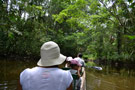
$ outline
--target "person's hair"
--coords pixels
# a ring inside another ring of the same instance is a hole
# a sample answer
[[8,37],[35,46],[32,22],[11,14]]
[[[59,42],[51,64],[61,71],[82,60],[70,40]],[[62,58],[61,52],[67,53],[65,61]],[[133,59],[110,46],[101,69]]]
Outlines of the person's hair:
[[78,57],[82,58],[83,54],[82,53],[78,53]]
[[79,66],[76,64],[70,64],[70,67],[73,68],[76,66]]

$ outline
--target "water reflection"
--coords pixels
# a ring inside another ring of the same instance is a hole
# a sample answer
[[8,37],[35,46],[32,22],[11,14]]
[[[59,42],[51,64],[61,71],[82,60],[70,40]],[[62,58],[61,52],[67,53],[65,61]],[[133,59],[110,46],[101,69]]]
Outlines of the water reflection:
[[[87,90],[135,90],[135,77],[129,76],[131,77],[128,77],[123,74],[118,73],[114,73],[108,74],[110,73],[106,74],[106,73],[102,71],[103,72],[99,72],[91,70],[87,70],[87,80],[86,78],[87,82]],[[125,73],[126,75],[126,72]]]
[[11,80],[9,81],[4,81],[0,82],[0,90],[16,90],[17,84],[17,80]]
[[27,60],[23,61],[13,60],[0,60],[0,90],[16,90],[17,87],[17,83],[19,79],[20,72],[26,68],[30,68],[35,66],[36,64],[36,62],[35,61],[31,62]]
[[[129,71],[125,69],[119,70],[119,72],[113,69],[107,68],[105,70],[101,71],[95,71],[91,69],[87,69],[86,72],[86,78],[87,86],[87,90],[135,90],[135,74],[134,70],[131,70]],[[36,65],[36,61],[31,62],[31,61],[26,60],[22,61],[10,60],[0,60],[0,90],[16,90],[17,84],[19,77],[20,72],[26,68],[30,68],[35,66]]]

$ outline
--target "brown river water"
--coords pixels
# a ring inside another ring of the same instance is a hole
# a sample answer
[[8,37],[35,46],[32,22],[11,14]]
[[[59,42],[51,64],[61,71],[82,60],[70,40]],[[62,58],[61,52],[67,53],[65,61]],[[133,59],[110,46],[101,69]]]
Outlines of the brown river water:
[[[135,90],[135,80],[134,71],[120,70],[119,72],[115,70],[103,68],[103,70],[101,71],[99,71],[91,69],[86,69],[86,89],[89,90]],[[30,62],[26,60],[22,61],[10,60],[0,60],[0,90],[16,90],[17,84],[19,77],[20,72],[26,68],[31,68],[36,65],[36,61]]]
[[93,71],[87,70],[86,78],[87,84],[87,90],[135,90],[135,76],[129,75],[129,72],[127,71],[123,71],[123,69],[121,73],[119,72],[114,72],[113,70],[113,73],[107,73],[100,71]]

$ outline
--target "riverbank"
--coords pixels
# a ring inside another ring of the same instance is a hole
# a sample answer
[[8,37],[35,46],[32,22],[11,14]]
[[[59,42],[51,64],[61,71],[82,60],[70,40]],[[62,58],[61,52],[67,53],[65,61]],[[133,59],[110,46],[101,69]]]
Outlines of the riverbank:
[[89,60],[90,62],[94,62],[96,64],[100,66],[108,66],[112,68],[116,68],[117,70],[122,69],[131,70],[135,70],[135,66],[134,68],[135,64],[135,60],[113,60],[99,59],[101,60],[97,59],[95,60]]
[[[118,61],[120,62],[116,61],[105,61],[107,62],[100,60],[102,61],[98,61],[98,63],[96,59],[96,61],[92,60],[88,62],[87,61],[86,66],[87,68],[91,70],[89,71],[96,71],[108,74],[112,74],[113,73],[121,75],[130,76],[135,76],[135,66],[134,68],[135,64],[132,62],[127,62],[129,63],[124,62],[120,61],[122,62]],[[102,69],[103,70],[99,70],[92,67],[96,67],[95,66],[97,67],[101,67]]]
[[18,54],[14,55],[12,54],[8,55],[7,54],[3,55],[0,55],[0,60],[13,60],[26,61],[38,61],[40,58],[40,56],[34,55],[16,55]]

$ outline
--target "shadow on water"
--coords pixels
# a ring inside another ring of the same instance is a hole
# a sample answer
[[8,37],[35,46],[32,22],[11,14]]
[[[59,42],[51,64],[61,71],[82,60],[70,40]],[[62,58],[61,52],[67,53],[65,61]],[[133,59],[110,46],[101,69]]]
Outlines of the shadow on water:
[[135,72],[131,70],[132,71],[126,71],[126,69],[122,69],[118,71],[116,69],[112,69],[108,67],[109,68],[104,68],[103,71],[99,71],[91,69],[86,69],[87,73],[86,72],[87,77],[86,75],[87,79],[86,77],[87,85],[87,90],[135,90]]
[[27,60],[22,61],[16,60],[0,60],[0,90],[16,90],[17,86],[17,83],[19,79],[20,72],[24,70],[26,68],[31,68],[35,66],[36,64],[36,62],[35,61],[31,61],[31,62]]

